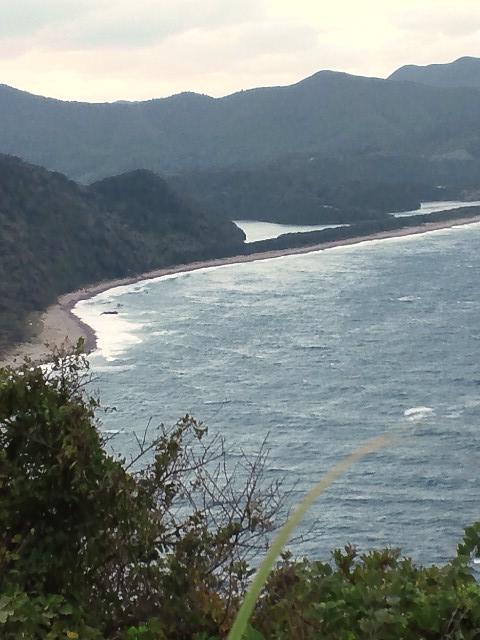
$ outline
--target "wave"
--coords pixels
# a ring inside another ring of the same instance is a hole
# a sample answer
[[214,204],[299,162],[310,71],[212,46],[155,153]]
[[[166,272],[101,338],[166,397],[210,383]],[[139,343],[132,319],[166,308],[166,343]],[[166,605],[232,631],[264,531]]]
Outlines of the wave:
[[404,411],[404,416],[413,421],[419,420],[433,416],[435,412],[433,408],[425,406],[419,406],[417,407],[413,407],[408,409]]
[[127,349],[131,346],[141,343],[142,339],[136,334],[146,325],[143,323],[135,323],[128,320],[121,315],[113,314],[102,314],[97,298],[91,298],[93,299],[81,301],[76,305],[72,311],[83,322],[91,327],[95,332],[97,339],[97,348],[93,355],[98,355],[102,356],[109,362],[115,360]]
[[128,371],[136,368],[136,364],[122,365],[99,365],[95,364],[95,373],[115,373]]
[[[139,282],[114,287],[96,295],[88,300],[84,300],[78,303],[72,311],[86,324],[93,328],[97,336],[97,353],[104,356],[109,361],[115,359],[129,348],[142,342],[140,335],[147,325],[134,322],[113,314],[107,314],[99,317],[98,309],[110,305],[118,297],[124,294],[135,295],[144,293],[157,283],[188,277],[192,277],[197,274],[224,269],[236,269],[258,264],[259,260],[244,262],[234,262],[217,265],[211,265],[199,268],[192,271],[182,271],[170,274],[166,274]],[[436,233],[452,233],[452,228],[441,228],[421,233],[387,238],[363,240],[354,244],[347,244],[334,247],[314,248],[306,251],[261,259],[263,265],[275,262],[275,267],[278,268],[278,261],[294,261],[301,265],[298,261],[306,260],[313,255],[325,252],[346,252],[362,249],[378,248],[379,242],[402,243],[406,241],[420,239]],[[462,225],[462,229],[469,227],[480,227],[479,222]],[[398,300],[405,302],[414,302],[413,297],[404,296]],[[311,345],[306,346],[300,348],[315,349],[322,350],[322,347]],[[149,309],[139,313],[154,316]],[[106,322],[113,323],[107,326]],[[455,228],[454,233],[459,233]],[[115,301],[117,308],[119,304]]]

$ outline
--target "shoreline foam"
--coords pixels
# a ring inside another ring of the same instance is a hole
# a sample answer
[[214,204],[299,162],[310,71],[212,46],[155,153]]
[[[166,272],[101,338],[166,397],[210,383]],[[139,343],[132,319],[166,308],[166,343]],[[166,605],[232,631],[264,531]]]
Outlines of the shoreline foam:
[[295,255],[302,255],[326,250],[337,247],[346,247],[373,241],[421,235],[432,232],[480,223],[480,216],[439,222],[427,222],[420,225],[391,230],[319,244],[288,249],[274,250],[260,253],[208,260],[153,270],[135,276],[104,281],[67,293],[59,297],[58,302],[47,309],[40,317],[41,331],[29,341],[14,345],[0,360],[0,366],[21,364],[26,357],[37,363],[46,362],[52,347],[64,344],[74,345],[82,337],[85,341],[85,349],[89,353],[96,349],[97,339],[94,329],[83,322],[73,311],[77,303],[114,288],[150,280],[173,274],[190,272],[206,268],[247,263]]

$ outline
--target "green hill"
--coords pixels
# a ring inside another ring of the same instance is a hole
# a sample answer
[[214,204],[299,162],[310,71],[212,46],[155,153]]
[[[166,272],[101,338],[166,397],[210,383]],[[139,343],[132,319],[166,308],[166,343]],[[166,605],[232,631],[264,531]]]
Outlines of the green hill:
[[150,172],[139,171],[109,179],[89,187],[80,186],[58,173],[54,173],[12,157],[0,156],[0,350],[10,342],[24,337],[24,321],[30,312],[43,309],[62,293],[101,279],[128,275],[167,265],[199,258],[211,257],[243,244],[244,234],[225,218],[192,210],[168,186],[163,179]]

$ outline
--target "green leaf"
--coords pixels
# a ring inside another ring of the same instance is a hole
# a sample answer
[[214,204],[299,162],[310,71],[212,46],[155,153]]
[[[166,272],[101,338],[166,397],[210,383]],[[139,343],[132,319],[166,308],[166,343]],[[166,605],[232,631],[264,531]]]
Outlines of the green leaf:
[[243,637],[243,640],[264,640],[264,636],[256,630],[250,625],[248,625]]

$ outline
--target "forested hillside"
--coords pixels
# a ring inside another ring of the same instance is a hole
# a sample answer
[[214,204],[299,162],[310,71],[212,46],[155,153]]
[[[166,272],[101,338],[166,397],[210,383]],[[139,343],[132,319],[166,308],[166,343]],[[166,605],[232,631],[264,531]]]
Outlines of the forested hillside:
[[227,215],[232,219],[250,219],[299,224],[355,223],[363,220],[386,219],[388,212],[417,209],[421,201],[457,199],[462,197],[464,186],[477,186],[480,167],[470,173],[459,171],[459,162],[449,172],[450,162],[435,162],[435,167],[427,161],[409,157],[389,158],[374,155],[367,158],[357,156],[340,158],[310,157],[293,157],[264,166],[247,169],[193,172],[171,177],[171,184],[196,206]]
[[242,244],[244,237],[241,231],[225,218],[191,210],[167,185],[161,178],[149,172],[141,171],[117,177],[89,187],[80,186],[60,174],[27,164],[15,158],[0,155],[0,351],[11,341],[23,338],[25,318],[30,312],[42,309],[54,301],[61,293],[101,279],[132,274],[162,266],[199,258],[211,257]]

